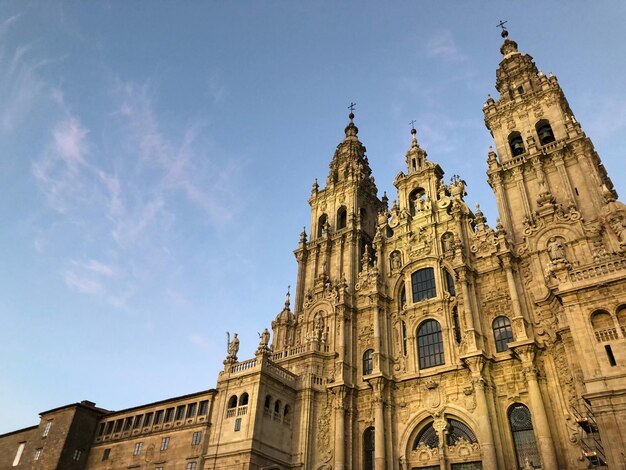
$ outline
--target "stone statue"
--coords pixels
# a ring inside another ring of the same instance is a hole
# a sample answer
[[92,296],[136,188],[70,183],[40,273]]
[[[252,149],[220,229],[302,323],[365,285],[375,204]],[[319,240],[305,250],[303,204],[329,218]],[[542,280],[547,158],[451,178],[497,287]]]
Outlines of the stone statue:
[[269,344],[270,336],[269,330],[266,327],[263,332],[260,336],[261,340],[260,342],[260,346],[262,346],[265,348],[267,348]]
[[402,266],[402,263],[400,254],[398,251],[394,251],[391,256],[391,267],[393,271],[400,270]]
[[559,239],[555,237],[551,237],[547,244],[547,250],[551,261],[566,260],[565,250],[563,245]]
[[232,342],[230,339],[230,335],[228,331],[227,333],[227,340],[228,346],[227,350],[228,354],[227,358],[236,361],[237,359],[237,354],[239,350],[239,346],[240,342],[238,338],[238,334],[234,332],[234,336]]

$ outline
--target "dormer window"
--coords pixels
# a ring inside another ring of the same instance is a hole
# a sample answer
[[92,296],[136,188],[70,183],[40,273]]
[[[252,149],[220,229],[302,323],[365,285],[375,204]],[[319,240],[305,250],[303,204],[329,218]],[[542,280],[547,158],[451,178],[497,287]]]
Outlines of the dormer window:
[[541,145],[545,145],[552,142],[556,141],[552,128],[547,120],[541,120],[536,125],[536,129]]
[[513,132],[508,139],[512,154],[515,157],[525,153],[525,149],[521,135],[519,132]]

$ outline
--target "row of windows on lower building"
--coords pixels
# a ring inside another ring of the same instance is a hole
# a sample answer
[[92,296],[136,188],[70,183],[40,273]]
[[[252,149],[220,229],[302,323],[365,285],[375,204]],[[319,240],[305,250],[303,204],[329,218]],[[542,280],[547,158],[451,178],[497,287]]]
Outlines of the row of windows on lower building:
[[[197,470],[197,462],[188,462],[186,468],[186,470]],[[155,470],[166,470],[166,467],[162,466],[158,466],[153,469]]]
[[[421,323],[417,329],[417,345],[419,364],[419,369],[425,369],[445,364],[442,329],[438,321],[430,319]],[[508,350],[508,344],[514,340],[511,324],[509,320],[506,316],[497,316],[492,323],[492,328],[497,352],[502,352]],[[370,375],[373,371],[373,359],[374,349],[369,349],[364,352],[362,365],[363,371],[363,375]],[[404,354],[406,354],[406,328],[403,321],[402,326],[403,330],[402,333],[404,344]],[[460,340],[458,336],[456,339],[459,344]]]
[[106,435],[159,424],[206,415],[208,412],[208,399],[197,403],[192,403],[185,405],[181,405],[134,416],[109,421],[101,423],[99,427],[98,436]]
[[[19,443],[18,447],[12,466],[15,467],[19,465],[22,458],[26,442],[21,442],[23,443]],[[84,449],[75,449],[72,455],[72,460],[76,461],[80,461],[84,453]],[[39,461],[43,454],[43,448],[37,448],[34,453],[33,460],[35,461]]]
[[[192,446],[196,446],[200,444],[202,439],[202,431],[197,431],[193,433],[191,443]],[[169,447],[170,443],[170,437],[165,436],[161,440],[160,451],[167,451]],[[143,442],[137,442],[134,447],[133,454],[135,456],[139,456],[142,454],[143,446]],[[103,450],[102,461],[110,460],[111,452],[111,448],[107,448]]]

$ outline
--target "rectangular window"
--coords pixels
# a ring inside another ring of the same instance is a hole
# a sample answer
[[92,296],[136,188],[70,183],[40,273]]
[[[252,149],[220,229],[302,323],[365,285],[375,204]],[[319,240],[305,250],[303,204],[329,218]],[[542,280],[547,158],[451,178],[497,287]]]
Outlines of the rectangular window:
[[83,451],[79,449],[76,449],[74,452],[73,457],[72,457],[74,461],[79,461],[82,455]]
[[186,470],[196,470],[197,468],[197,463],[195,462],[189,462],[187,465]]
[[163,437],[161,443],[160,450],[163,451],[167,450],[169,446],[170,438],[171,437]]
[[98,436],[102,436],[104,434],[105,428],[105,423],[100,423],[98,432]]
[[199,408],[198,415],[206,415],[208,412],[208,400],[204,400],[199,403]]
[[609,362],[610,366],[616,366],[616,360],[612,351],[612,349],[610,345],[605,345],[605,348]]
[[201,438],[201,432],[199,431],[195,432],[194,431],[192,438],[192,446],[194,446],[200,444]]
[[150,412],[145,415],[144,423],[143,424],[144,427],[150,426],[152,423],[153,416],[153,412]]
[[185,414],[185,405],[181,405],[177,407],[176,412],[176,420],[180,420],[184,418]]
[[19,444],[14,460],[12,466],[16,467],[19,463],[24,450],[24,449],[26,443],[24,442]]
[[191,418],[195,416],[196,414],[197,404],[195,403],[191,403],[193,404],[189,404],[187,408],[186,418]]
[[164,414],[164,410],[158,410],[155,415],[155,424],[160,424],[163,422]]
[[135,444],[135,446],[133,454],[135,456],[137,456],[141,454],[141,452],[143,444],[142,442],[139,442]]
[[104,449],[103,455],[102,457],[102,461],[105,461],[109,459],[111,449],[109,448],[105,449]]
[[174,416],[174,408],[169,408],[165,410],[165,422],[170,422],[173,420]]
[[34,460],[37,461],[40,459],[42,451],[42,448],[37,448],[34,455]]
[[106,423],[106,427],[105,434],[111,434],[113,430],[114,422],[115,421],[108,421],[110,422]]
[[425,268],[414,272],[411,276],[412,284],[413,302],[418,302],[425,299],[431,298],[436,296],[436,291],[434,273],[434,268]]
[[241,418],[237,418],[235,421],[234,430],[236,432],[240,431],[241,427]]
[[115,422],[115,428],[114,432],[117,433],[121,431],[123,427],[123,419],[120,419]]
[[43,437],[47,437],[50,431],[52,424],[52,420],[48,420],[45,427],[43,434]]
[[134,418],[134,423],[133,428],[140,428],[143,420],[143,415],[139,415]]
[[129,417],[125,419],[124,431],[125,430],[129,430],[132,428],[133,418],[131,417]]

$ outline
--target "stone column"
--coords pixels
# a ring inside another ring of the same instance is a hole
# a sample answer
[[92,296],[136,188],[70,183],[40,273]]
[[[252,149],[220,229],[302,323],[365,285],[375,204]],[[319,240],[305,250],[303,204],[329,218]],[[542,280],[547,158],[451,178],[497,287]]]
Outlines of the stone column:
[[334,405],[335,411],[335,463],[334,469],[338,470],[345,470],[345,392],[344,387],[340,387],[335,390],[335,401]]
[[478,424],[477,432],[479,437],[479,442],[481,449],[484,469],[497,469],[498,466],[490,415],[489,414],[489,408],[485,391],[485,381],[482,375],[485,360],[483,356],[474,356],[464,359],[470,370],[472,377],[472,381],[476,395],[476,408],[474,415]]
[[515,333],[515,341],[519,341],[527,339],[527,335],[524,318],[522,314],[521,305],[519,298],[517,286],[513,272],[511,256],[510,254],[505,254],[501,259],[506,275],[512,305],[513,315],[513,322],[512,322]]
[[370,381],[373,389],[373,397],[375,416],[375,470],[385,470],[386,466],[385,453],[385,434],[384,413],[383,392],[385,384],[383,378],[378,378]]
[[489,179],[494,190],[499,209],[498,213],[500,214],[501,220],[505,228],[509,233],[513,233],[513,226],[510,217],[511,212],[509,206],[507,197],[503,187],[504,184],[500,173],[494,173],[489,176]]
[[372,309],[373,316],[374,342],[374,353],[373,355],[376,359],[374,366],[374,372],[381,372],[381,361],[382,357],[381,342],[380,314],[378,307],[375,305]]
[[475,327],[474,314],[468,284],[468,274],[464,268],[459,270],[459,281],[461,285],[463,300],[462,304],[463,310],[463,317],[465,321],[465,330],[466,334],[464,340],[467,342],[466,347],[468,352],[475,351],[477,350],[477,333]]
[[542,468],[549,469],[555,469],[559,468],[557,462],[555,449],[543,400],[537,379],[537,371],[534,365],[535,347],[534,343],[514,347],[515,353],[521,361],[528,388],[531,416],[534,432],[537,439],[538,448],[542,462]]

